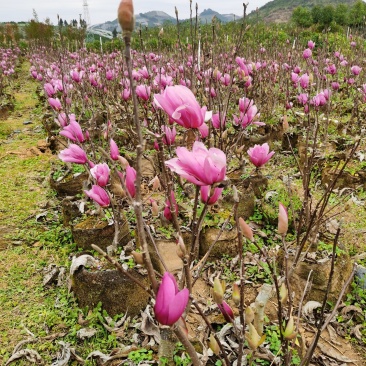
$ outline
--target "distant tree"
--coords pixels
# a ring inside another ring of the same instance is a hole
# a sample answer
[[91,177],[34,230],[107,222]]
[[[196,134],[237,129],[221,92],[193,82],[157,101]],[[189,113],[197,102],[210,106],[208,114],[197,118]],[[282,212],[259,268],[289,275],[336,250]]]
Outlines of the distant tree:
[[58,23],[59,27],[63,27],[63,19],[61,18],[60,17]]
[[112,34],[114,39],[117,38],[117,27],[115,27],[112,32]]
[[366,12],[366,5],[363,1],[359,0],[351,7],[349,15],[349,24],[352,25],[358,25],[362,24],[365,20]]
[[335,7],[334,14],[334,20],[338,25],[342,25],[343,26],[348,25],[349,21],[349,8],[347,5],[343,4],[339,4]]
[[68,23],[65,19],[64,21],[64,26],[67,27],[68,25]]
[[315,5],[311,10],[311,14],[313,23],[315,24],[319,24],[321,22],[322,12],[322,7],[318,5]]
[[320,23],[322,26],[327,27],[331,24],[334,19],[334,15],[335,11],[334,7],[331,5],[327,5],[323,7],[321,12]]
[[309,9],[300,6],[296,8],[295,8],[292,14],[292,21],[297,25],[301,27],[308,27],[312,25],[313,21],[311,13]]

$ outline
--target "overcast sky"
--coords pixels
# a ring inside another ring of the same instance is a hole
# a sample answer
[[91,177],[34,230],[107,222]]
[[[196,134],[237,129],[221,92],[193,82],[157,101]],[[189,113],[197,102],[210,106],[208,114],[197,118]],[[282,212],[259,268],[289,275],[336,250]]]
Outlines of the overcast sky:
[[[13,21],[27,21],[32,19],[33,9],[37,12],[39,21],[44,21],[48,16],[53,24],[57,24],[57,13],[63,19],[68,21],[72,19],[79,19],[79,14],[83,14],[83,0],[63,0],[59,1],[45,0],[1,0],[0,9],[0,22]],[[189,18],[189,0],[134,0],[135,13],[144,13],[153,10],[158,10],[163,11],[175,17],[174,6],[178,8],[179,18]],[[87,0],[91,23],[94,24],[116,19],[116,14],[119,0]],[[200,13],[205,9],[210,8],[222,14],[233,13],[237,15],[241,15],[243,11],[242,4],[243,0],[199,0],[197,1],[192,1],[193,7],[198,2],[198,12]],[[249,3],[248,12],[269,2],[268,0],[244,0]]]

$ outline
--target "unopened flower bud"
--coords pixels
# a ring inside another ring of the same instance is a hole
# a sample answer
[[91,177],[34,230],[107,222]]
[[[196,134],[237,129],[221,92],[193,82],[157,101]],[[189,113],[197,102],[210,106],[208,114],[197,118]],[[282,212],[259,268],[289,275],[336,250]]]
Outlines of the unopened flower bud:
[[236,153],[238,154],[241,154],[244,148],[244,145],[240,146],[240,147],[236,149]]
[[150,201],[152,208],[152,214],[155,218],[156,217],[159,215],[159,208],[156,201],[154,199],[150,199]]
[[177,245],[177,255],[182,259],[186,256],[187,252],[183,239],[180,235],[178,238]]
[[288,215],[287,211],[285,207],[282,203],[279,203],[278,225],[278,233],[284,235],[286,235],[288,228]]
[[220,348],[213,334],[211,334],[210,337],[209,342],[209,346],[211,350],[212,350],[215,355],[219,355],[220,351]]
[[143,257],[142,253],[134,251],[131,252],[131,253],[133,257],[135,262],[138,264],[143,265],[144,263]]
[[254,315],[255,315],[253,310],[251,306],[248,306],[245,310],[245,321],[247,324],[252,323],[254,319]]
[[244,219],[240,217],[239,220],[239,225],[242,233],[244,237],[251,241],[255,241],[254,240],[253,232],[250,226],[246,223]]
[[221,282],[219,278],[217,276],[214,281],[213,296],[214,301],[218,304],[220,304],[223,302],[225,287],[226,287],[225,282]]
[[279,291],[280,296],[280,300],[283,305],[287,300],[288,296],[288,291],[286,287],[285,283],[282,283]]
[[159,176],[155,176],[149,183],[149,186],[152,186],[153,191],[156,191],[160,189],[161,185],[160,186],[160,181],[158,177]]
[[234,302],[237,306],[240,304],[240,291],[239,287],[235,282],[233,285],[232,298]]
[[290,318],[287,324],[286,328],[283,333],[284,338],[288,340],[292,340],[293,339],[297,336],[297,332],[295,329],[294,320],[293,316],[290,316]]
[[118,10],[118,20],[124,33],[127,35],[133,31],[134,29],[134,12],[133,1],[131,0],[121,0]]
[[129,163],[127,159],[119,155],[118,157],[118,161],[119,161],[123,169],[126,169],[129,165]]
[[247,341],[249,346],[252,350],[256,350],[264,341],[265,339],[265,335],[264,335],[261,337],[258,333],[253,324],[250,323],[248,324],[249,332],[246,332],[245,337]]

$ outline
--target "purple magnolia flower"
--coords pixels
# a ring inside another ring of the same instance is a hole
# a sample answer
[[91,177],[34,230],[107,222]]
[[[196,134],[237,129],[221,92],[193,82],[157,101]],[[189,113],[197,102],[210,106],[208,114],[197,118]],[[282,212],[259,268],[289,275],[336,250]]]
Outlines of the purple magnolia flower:
[[[172,221],[173,218],[171,210],[171,204],[169,199],[167,199],[165,203],[165,207],[163,212],[164,216],[168,221]],[[174,206],[176,215],[178,215],[178,206],[176,201],[175,196],[173,191],[171,191],[171,199],[172,203]]]
[[167,86],[163,93],[154,95],[154,101],[156,105],[164,110],[169,116],[169,117],[180,125],[186,128],[198,128],[204,123],[206,114],[206,107],[201,108],[191,90],[183,85]]
[[54,89],[53,85],[49,83],[45,83],[47,84],[44,84],[44,89],[46,93],[49,98],[53,97],[53,95],[57,92]]
[[125,185],[128,192],[132,198],[134,198],[136,193],[135,183],[136,179],[136,171],[133,167],[129,166],[126,167],[125,181]]
[[70,144],[69,147],[61,151],[60,152],[58,156],[62,161],[66,162],[70,162],[80,164],[84,164],[88,162],[88,160],[85,152],[82,148],[75,144]]
[[310,79],[308,74],[303,74],[298,80],[300,84],[300,86],[304,89],[306,89],[309,85],[309,81]]
[[200,186],[210,185],[221,182],[225,179],[226,169],[226,156],[224,152],[216,148],[207,149],[202,142],[196,141],[193,145],[192,152],[183,147],[178,147],[176,151],[178,158],[170,159],[164,163],[173,171],[190,182]]
[[62,131],[60,131],[60,135],[64,136],[73,141],[77,141],[81,143],[85,141],[85,138],[83,134],[80,126],[79,123],[73,120],[70,120],[70,122],[68,125],[64,126]]
[[304,93],[302,93],[298,95],[297,98],[299,102],[303,105],[305,105],[308,101],[308,94]]
[[308,44],[308,48],[312,50],[313,48],[314,50],[315,44],[312,40],[309,40],[307,46]]
[[356,76],[359,75],[362,69],[357,65],[355,65],[351,67],[351,70],[352,74]]
[[54,110],[58,111],[62,109],[62,106],[60,100],[57,98],[48,98],[48,101],[50,105]]
[[107,164],[105,163],[99,163],[101,164],[96,164],[90,171],[91,175],[96,179],[97,183],[100,187],[105,187],[107,184],[109,180],[109,176],[110,170]]
[[174,125],[171,130],[168,126],[162,126],[162,131],[164,134],[163,139],[162,139],[164,144],[168,146],[173,145],[176,137],[176,130]]
[[255,121],[256,117],[258,118],[260,114],[258,113],[258,109],[255,104],[254,106],[254,101],[248,98],[239,98],[239,106],[240,116],[238,117],[234,115],[234,117],[233,115],[235,125],[241,125],[242,129],[247,127],[251,124],[260,125],[265,125],[265,123],[257,121]]
[[269,147],[268,143],[265,143],[261,145],[256,145],[248,150],[247,152],[249,156],[250,161],[258,168],[262,166],[274,155],[274,151],[270,152],[269,151]]
[[234,318],[234,315],[232,310],[230,306],[224,301],[223,300],[221,304],[217,303],[219,309],[227,322],[232,322]]
[[145,101],[149,100],[151,91],[149,90],[151,90],[150,86],[142,85],[138,85],[136,88],[136,95],[140,98]]
[[215,187],[217,188],[212,189],[211,186],[201,186],[200,189],[201,200],[203,203],[207,203],[208,205],[212,205],[216,203],[221,196],[221,194],[223,190],[223,188]]
[[[216,129],[220,129],[220,117],[219,113],[217,113],[212,115],[212,120],[211,118],[212,126]],[[223,117],[221,120],[221,128],[224,129],[226,124],[226,117]]]
[[308,48],[304,50],[303,54],[303,58],[306,59],[310,58],[312,56],[312,52],[310,48]]
[[92,199],[102,207],[108,207],[110,203],[110,199],[107,193],[104,189],[97,185],[93,185],[91,190],[87,191],[88,190],[84,190],[85,194]]
[[166,325],[172,325],[179,320],[183,313],[187,305],[189,298],[189,292],[186,288],[180,291],[179,290],[175,279],[173,275],[168,272],[165,272],[158,290],[156,297],[156,302],[154,307],[155,317],[161,324]]
[[119,152],[118,146],[117,145],[113,139],[110,139],[110,155],[112,160],[118,160]]

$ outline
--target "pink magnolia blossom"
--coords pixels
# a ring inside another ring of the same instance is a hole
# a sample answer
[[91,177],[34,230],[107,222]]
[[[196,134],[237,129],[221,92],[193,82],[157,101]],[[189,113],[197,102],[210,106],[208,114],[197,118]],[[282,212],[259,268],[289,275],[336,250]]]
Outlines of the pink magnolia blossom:
[[351,67],[351,70],[352,74],[356,76],[359,75],[362,69],[357,65],[355,65]]
[[57,98],[48,98],[48,101],[50,105],[54,110],[58,111],[62,109],[62,106],[60,100]]
[[110,199],[107,193],[104,189],[97,185],[93,185],[91,189],[92,190],[86,191],[88,190],[84,190],[84,193],[102,207],[108,207],[110,203]]
[[163,138],[162,140],[165,145],[169,146],[173,144],[175,144],[174,143],[176,136],[176,130],[174,125],[171,130],[168,126],[162,126],[162,131],[164,134]]
[[76,70],[72,70],[70,73],[72,80],[78,83],[81,82],[83,75],[84,75],[84,71],[77,72],[79,71]]
[[256,145],[248,150],[247,152],[249,156],[250,161],[258,168],[262,166],[274,155],[274,151],[270,152],[269,151],[269,147],[268,143],[265,143],[261,145]]
[[[165,218],[169,221],[172,221],[173,218],[171,210],[171,204],[169,199],[167,199],[165,203],[165,206],[163,214]],[[171,191],[171,199],[172,203],[174,206],[176,215],[178,215],[178,206],[176,201],[175,196],[173,191]]]
[[136,193],[135,183],[136,179],[136,171],[133,167],[129,166],[126,167],[125,181],[125,185],[128,192],[132,198],[134,198]]
[[307,46],[308,44],[308,48],[312,50],[313,48],[314,50],[315,45],[315,44],[316,43],[311,40],[309,40]]
[[338,90],[340,86],[338,82],[332,82],[331,85],[333,90]]
[[107,164],[105,163],[99,163],[101,164],[96,164],[90,171],[91,175],[96,179],[97,183],[100,187],[105,187],[107,184],[109,180],[109,176],[110,170]]
[[218,187],[212,189],[211,186],[201,186],[200,189],[201,200],[203,203],[207,203],[208,205],[212,205],[216,203],[221,196],[223,189]]
[[45,83],[47,84],[44,84],[44,89],[46,93],[49,98],[54,96],[53,95],[57,92],[54,89],[53,85],[49,83]]
[[303,58],[306,59],[310,58],[312,56],[312,52],[310,48],[308,48],[304,50],[303,54]]
[[120,156],[119,150],[117,145],[113,139],[110,139],[110,156],[112,160],[118,160],[119,154]]
[[300,84],[300,86],[304,89],[306,89],[309,85],[309,83],[310,79],[308,74],[303,74],[298,80]]
[[307,104],[308,100],[308,94],[304,93],[302,93],[298,95],[297,98],[299,102],[303,105]]
[[138,85],[136,88],[136,95],[141,99],[145,101],[149,100],[150,96],[151,90],[150,86],[142,85]]
[[220,117],[219,113],[215,113],[217,114],[213,114],[212,117],[211,122],[212,120],[212,126],[216,129],[220,129],[220,124],[221,126],[221,128],[224,129],[226,124],[226,117],[221,118],[221,124],[220,121]]
[[179,291],[176,281],[173,275],[168,272],[165,272],[158,290],[156,297],[156,302],[154,307],[155,317],[161,324],[166,325],[172,325],[179,320],[183,313],[187,305],[189,298],[189,290],[185,288],[184,290]]
[[188,151],[185,147],[178,147],[176,151],[178,158],[174,158],[167,161],[165,163],[170,169],[190,182],[200,186],[210,185],[221,182],[225,179],[226,169],[226,156],[224,152],[216,148],[211,148],[208,150],[202,142],[196,141],[193,145],[192,151]]
[[78,122],[71,120],[69,124],[65,126],[64,127],[62,131],[60,131],[60,135],[61,135],[73,141],[77,141],[81,143],[85,141],[85,138],[83,134],[80,126]]
[[169,117],[180,125],[186,128],[198,128],[204,123],[206,114],[206,107],[201,108],[191,90],[184,86],[181,85],[167,86],[163,93],[154,95],[154,101],[156,105],[164,110],[169,116]]
[[251,124],[262,126],[260,125],[265,125],[265,123],[254,120],[260,116],[258,112],[258,108],[254,105],[254,101],[248,98],[239,98],[239,106],[240,116],[238,117],[234,115],[233,117],[234,119],[234,124],[237,125],[241,125],[242,128],[246,128]]
[[69,147],[61,151],[60,152],[58,156],[62,161],[80,164],[84,164],[88,162],[88,160],[85,152],[82,148],[75,144],[70,144]]
[[328,66],[327,65],[326,71],[332,75],[335,75],[337,71],[337,69],[335,65],[336,64],[332,64]]

